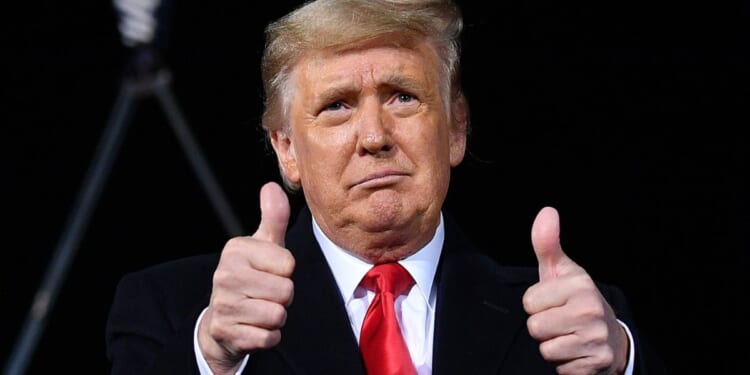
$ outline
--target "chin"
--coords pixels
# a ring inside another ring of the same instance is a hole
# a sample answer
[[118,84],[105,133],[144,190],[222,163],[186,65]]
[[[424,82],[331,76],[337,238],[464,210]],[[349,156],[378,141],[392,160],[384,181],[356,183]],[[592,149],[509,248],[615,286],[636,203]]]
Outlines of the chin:
[[367,223],[374,228],[380,228],[380,230],[385,230],[402,225],[408,220],[410,209],[405,202],[402,195],[392,191],[380,191],[373,194],[369,197],[365,206],[360,212],[362,213],[361,218],[363,223]]
[[389,250],[384,251],[378,250],[370,252],[364,255],[364,258],[371,263],[376,264],[395,262],[399,261],[411,255],[413,253],[406,253],[399,249],[400,250],[388,251]]

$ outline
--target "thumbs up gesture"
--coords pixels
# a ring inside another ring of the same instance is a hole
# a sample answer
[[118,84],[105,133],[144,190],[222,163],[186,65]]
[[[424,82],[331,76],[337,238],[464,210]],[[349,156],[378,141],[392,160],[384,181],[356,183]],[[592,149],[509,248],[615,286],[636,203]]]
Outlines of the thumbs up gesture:
[[261,220],[257,231],[251,236],[231,238],[224,246],[218,266],[214,273],[210,303],[199,324],[198,341],[204,357],[215,374],[234,373],[245,355],[257,350],[271,348],[281,341],[280,330],[286,319],[286,308],[292,301],[294,289],[291,277],[295,263],[293,256],[283,245],[290,214],[289,200],[281,187],[275,183],[267,183],[260,191]]
[[529,315],[527,325],[530,335],[540,342],[540,353],[546,360],[556,364],[558,374],[623,374],[627,363],[629,346],[627,334],[616,318],[615,314],[587,272],[564,253],[560,243],[560,226],[558,213],[553,207],[545,207],[538,214],[532,226],[531,240],[538,262],[540,280],[526,291],[523,298],[524,308]]

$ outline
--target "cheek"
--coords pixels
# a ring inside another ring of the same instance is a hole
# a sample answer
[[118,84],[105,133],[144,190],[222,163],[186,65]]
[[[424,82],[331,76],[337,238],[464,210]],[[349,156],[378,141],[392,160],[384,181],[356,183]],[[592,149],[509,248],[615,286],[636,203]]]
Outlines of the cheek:
[[432,167],[442,169],[442,164],[447,164],[450,158],[450,144],[447,132],[443,131],[437,123],[426,123],[409,127],[409,134],[402,143],[403,147],[410,150],[412,155],[423,163],[431,163]]
[[338,175],[345,166],[356,145],[356,143],[352,136],[346,131],[345,127],[335,127],[337,128],[324,129],[306,134],[304,141],[298,143],[296,148],[298,160],[303,179],[320,180],[326,180],[321,175]]

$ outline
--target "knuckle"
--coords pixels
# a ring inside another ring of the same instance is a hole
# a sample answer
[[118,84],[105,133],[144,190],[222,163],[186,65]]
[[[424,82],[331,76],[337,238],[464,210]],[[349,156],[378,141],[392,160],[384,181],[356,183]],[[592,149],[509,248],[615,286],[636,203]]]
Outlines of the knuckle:
[[545,360],[549,360],[553,357],[554,351],[554,349],[552,343],[548,341],[547,341],[540,343],[539,348],[540,353]]
[[281,302],[285,304],[290,303],[294,293],[294,282],[290,279],[286,278],[280,283],[279,287]]
[[224,268],[220,267],[217,267],[213,274],[213,284],[218,285],[224,285],[228,284],[230,279],[233,277],[231,272],[230,272]]
[[279,330],[262,330],[259,335],[258,340],[258,345],[262,348],[270,348],[276,346],[280,342],[281,338],[281,334]]
[[541,327],[541,323],[538,319],[533,316],[530,316],[527,320],[527,328],[529,333],[532,337],[537,338],[540,336]]
[[606,309],[603,303],[596,298],[592,297],[592,298],[583,299],[579,300],[581,306],[585,306],[585,310],[582,314],[587,320],[597,322],[603,321],[606,315]]
[[279,327],[283,326],[286,320],[287,314],[286,309],[282,306],[278,304],[269,305],[269,319],[272,326]]
[[593,317],[597,318],[601,318],[605,316],[605,310],[604,306],[601,302],[597,301],[597,303],[591,303],[590,306],[590,313]]
[[215,315],[220,316],[231,315],[235,310],[235,306],[222,298],[214,298],[211,303],[211,307]]
[[284,276],[291,276],[295,268],[296,264],[295,258],[291,254],[288,250],[283,256],[279,257],[279,269],[280,273]]
[[600,355],[598,356],[598,360],[596,365],[601,368],[608,367],[613,363],[614,359],[614,354],[610,347],[606,347],[605,349],[601,351]]
[[609,330],[605,323],[601,321],[598,321],[597,324],[594,324],[591,330],[592,334],[592,339],[595,344],[601,344],[606,343],[609,335]]
[[211,320],[213,321],[208,325],[208,332],[210,336],[214,338],[217,342],[227,342],[230,338],[230,330],[227,329],[226,326],[220,323],[215,320]]
[[233,237],[226,241],[224,248],[224,252],[228,252],[231,253],[237,251],[242,248],[244,241],[245,240],[241,237]]
[[535,300],[531,293],[526,293],[523,295],[522,302],[525,311],[530,312],[528,313],[534,312],[535,304]]

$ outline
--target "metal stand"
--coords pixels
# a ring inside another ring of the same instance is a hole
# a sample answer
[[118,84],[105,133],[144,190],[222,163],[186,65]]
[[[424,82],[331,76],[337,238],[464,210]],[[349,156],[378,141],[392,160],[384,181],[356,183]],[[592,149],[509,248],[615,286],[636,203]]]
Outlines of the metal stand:
[[171,75],[167,69],[162,69],[153,75],[136,79],[130,78],[124,79],[106,127],[103,133],[88,171],[54,253],[43,281],[34,298],[33,302],[14,349],[4,370],[4,375],[18,375],[24,373],[46,323],[46,318],[56,299],[58,292],[73,259],[82,235],[86,228],[90,217],[123,139],[136,99],[153,95],[158,99],[181,146],[228,235],[235,236],[244,233],[239,221],[234,214],[187,124],[170,89]]

